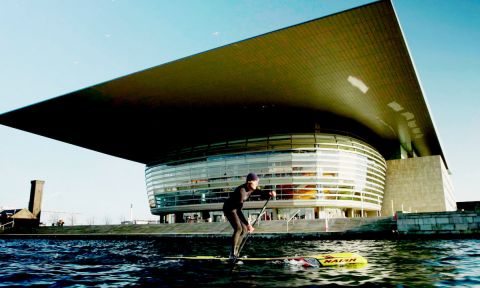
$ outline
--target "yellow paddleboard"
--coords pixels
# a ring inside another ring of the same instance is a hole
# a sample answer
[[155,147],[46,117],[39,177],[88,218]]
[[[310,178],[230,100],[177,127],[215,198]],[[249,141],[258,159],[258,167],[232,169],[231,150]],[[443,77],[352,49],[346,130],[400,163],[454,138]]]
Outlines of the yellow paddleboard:
[[[325,254],[304,256],[278,257],[247,258],[238,258],[238,261],[247,262],[262,262],[279,261],[293,263],[297,262],[304,266],[322,266],[320,267],[331,266],[347,265],[358,264],[367,264],[367,260],[362,256],[356,253],[333,253],[329,254]],[[227,262],[229,258],[213,256],[173,256],[171,257],[163,257],[166,259],[189,260],[218,261],[223,261]]]

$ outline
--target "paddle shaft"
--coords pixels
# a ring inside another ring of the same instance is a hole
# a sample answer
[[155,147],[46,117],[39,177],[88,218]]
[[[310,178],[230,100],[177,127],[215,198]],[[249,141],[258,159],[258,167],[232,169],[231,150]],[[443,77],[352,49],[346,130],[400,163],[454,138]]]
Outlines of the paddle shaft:
[[[269,201],[270,201],[271,197],[269,197],[266,201],[259,215],[255,220],[252,225],[252,227],[255,225],[265,211],[266,208]],[[247,241],[249,236],[251,233],[249,232],[242,240],[242,242],[239,248],[238,252],[238,256],[240,256],[240,253]],[[234,256],[234,263],[235,263],[238,257]]]

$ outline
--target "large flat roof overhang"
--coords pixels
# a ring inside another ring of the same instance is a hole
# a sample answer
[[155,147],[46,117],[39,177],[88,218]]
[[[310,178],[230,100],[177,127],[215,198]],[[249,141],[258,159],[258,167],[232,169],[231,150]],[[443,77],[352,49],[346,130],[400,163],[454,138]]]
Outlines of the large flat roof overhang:
[[354,133],[380,150],[388,143],[400,143],[408,150],[423,156],[443,154],[431,117],[393,7],[389,1],[381,1],[255,37],[171,62],[0,115],[0,123],[9,126],[115,156],[143,163],[149,163],[162,157],[162,153],[185,147],[221,141],[279,133],[338,131]]

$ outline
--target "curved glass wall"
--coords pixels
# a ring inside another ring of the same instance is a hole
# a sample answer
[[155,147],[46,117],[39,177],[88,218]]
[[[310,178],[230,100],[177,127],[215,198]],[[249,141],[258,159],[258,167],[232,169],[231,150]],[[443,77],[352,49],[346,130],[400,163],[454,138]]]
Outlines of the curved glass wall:
[[184,149],[170,155],[164,162],[148,165],[146,169],[146,179],[148,196],[151,209],[156,214],[166,211],[195,211],[220,209],[224,201],[234,189],[245,181],[245,175],[252,171],[259,175],[262,189],[275,190],[277,194],[275,201],[270,202],[271,206],[287,208],[289,204],[302,202],[303,207],[327,206],[331,204],[336,207],[367,207],[371,210],[381,210],[386,170],[386,162],[378,152],[366,143],[351,137],[328,134],[294,134],[252,139],[246,139],[200,146]]

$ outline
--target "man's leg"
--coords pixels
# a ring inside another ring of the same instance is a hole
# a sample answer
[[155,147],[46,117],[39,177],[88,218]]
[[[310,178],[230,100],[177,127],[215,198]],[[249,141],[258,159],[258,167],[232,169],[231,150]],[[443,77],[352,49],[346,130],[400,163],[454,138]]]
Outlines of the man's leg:
[[235,254],[238,258],[240,255],[239,256],[240,251],[240,247],[242,244],[246,235],[248,232],[247,226],[244,223],[240,222],[241,223],[241,227],[239,235],[238,240],[236,243],[235,252]]
[[224,213],[232,227],[234,231],[233,230],[232,240],[231,255],[229,256],[238,256],[238,250],[243,234],[244,226],[241,222],[239,217],[238,216],[235,208],[235,210],[226,212]]

